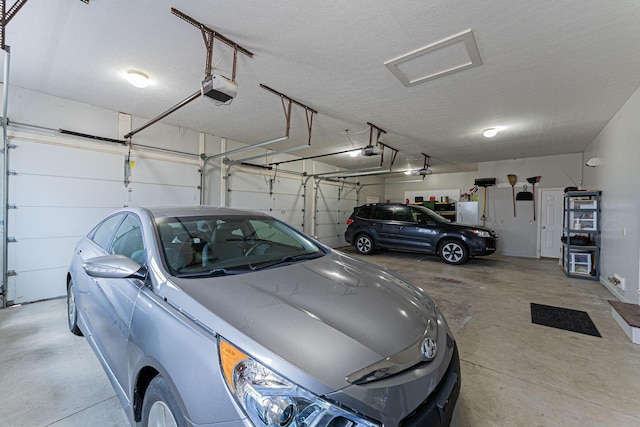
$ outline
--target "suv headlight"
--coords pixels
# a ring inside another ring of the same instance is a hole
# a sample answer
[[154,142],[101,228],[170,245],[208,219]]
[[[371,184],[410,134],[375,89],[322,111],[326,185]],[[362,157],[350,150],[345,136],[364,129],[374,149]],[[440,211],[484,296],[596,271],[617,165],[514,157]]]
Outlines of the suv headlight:
[[487,231],[475,229],[472,229],[471,232],[475,234],[479,237],[486,238],[490,238],[491,236],[489,232]]
[[304,389],[292,383],[251,358],[224,339],[219,339],[218,345],[221,365],[226,382],[235,398],[253,423],[259,427],[321,427],[330,426],[359,427],[379,427],[379,424],[369,421],[358,415],[347,411],[324,400]]

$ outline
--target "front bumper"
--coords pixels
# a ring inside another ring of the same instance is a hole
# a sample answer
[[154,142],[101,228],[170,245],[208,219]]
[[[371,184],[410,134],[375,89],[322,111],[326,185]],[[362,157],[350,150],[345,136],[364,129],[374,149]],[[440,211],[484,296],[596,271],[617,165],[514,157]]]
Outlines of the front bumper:
[[456,345],[448,368],[440,383],[434,391],[414,412],[403,419],[400,424],[401,427],[419,427],[423,426],[444,427],[457,425],[458,411],[458,401],[461,384],[459,355],[458,350]]
[[497,237],[490,237],[492,238],[472,239],[468,244],[471,256],[480,256],[493,254],[497,249]]

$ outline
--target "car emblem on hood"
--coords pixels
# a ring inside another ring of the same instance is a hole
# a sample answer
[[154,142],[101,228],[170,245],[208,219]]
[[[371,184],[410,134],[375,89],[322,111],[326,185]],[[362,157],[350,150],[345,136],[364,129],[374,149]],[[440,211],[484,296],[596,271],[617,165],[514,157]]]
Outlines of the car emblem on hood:
[[432,338],[431,337],[427,337],[423,342],[421,346],[421,350],[423,355],[427,360],[431,360],[436,356],[437,350],[437,345],[436,341]]
[[433,360],[437,353],[437,319],[430,319],[427,323],[427,327],[421,337],[408,347],[395,354],[388,356],[383,359],[357,371],[347,376],[346,379],[350,384],[364,384],[394,375],[422,362],[429,362]]

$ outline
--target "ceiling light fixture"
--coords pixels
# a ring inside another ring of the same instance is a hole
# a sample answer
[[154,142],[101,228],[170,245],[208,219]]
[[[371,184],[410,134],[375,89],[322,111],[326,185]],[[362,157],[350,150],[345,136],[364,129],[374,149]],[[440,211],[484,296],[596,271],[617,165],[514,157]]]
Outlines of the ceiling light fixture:
[[489,138],[495,137],[498,133],[498,129],[496,128],[487,128],[489,129],[485,129],[482,134],[483,134],[484,137]]
[[349,152],[349,156],[353,158],[357,157],[360,154],[361,150],[362,149],[357,149]]
[[127,73],[127,78],[130,84],[138,88],[146,88],[149,84],[149,76],[142,72],[135,70],[128,70]]

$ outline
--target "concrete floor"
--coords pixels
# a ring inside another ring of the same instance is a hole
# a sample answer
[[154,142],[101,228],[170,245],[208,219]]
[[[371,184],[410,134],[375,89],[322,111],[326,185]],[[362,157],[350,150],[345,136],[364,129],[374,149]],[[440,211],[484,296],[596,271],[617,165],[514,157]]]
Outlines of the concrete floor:
[[[475,259],[463,266],[448,266],[434,257],[412,254],[386,252],[363,258],[400,273],[428,291],[440,306],[453,330],[459,345],[462,369],[461,426],[614,426],[640,426],[640,347],[633,344],[612,318],[607,299],[614,299],[600,283],[566,278],[555,261],[495,256]],[[0,407],[0,425],[12,426],[126,426],[127,420],[104,373],[85,340],[67,332],[65,300],[54,300],[0,310],[0,386],[2,403]],[[530,315],[530,302],[587,311],[603,338],[594,337],[533,324]]]

